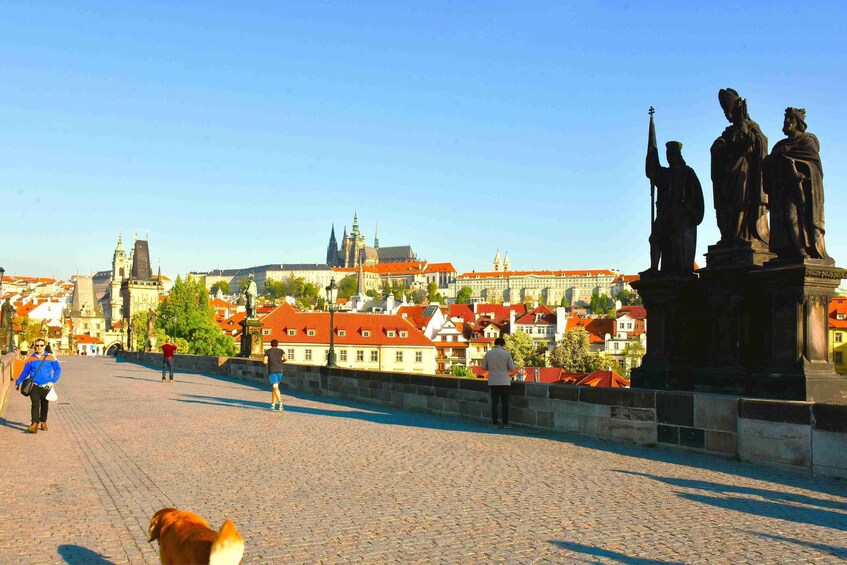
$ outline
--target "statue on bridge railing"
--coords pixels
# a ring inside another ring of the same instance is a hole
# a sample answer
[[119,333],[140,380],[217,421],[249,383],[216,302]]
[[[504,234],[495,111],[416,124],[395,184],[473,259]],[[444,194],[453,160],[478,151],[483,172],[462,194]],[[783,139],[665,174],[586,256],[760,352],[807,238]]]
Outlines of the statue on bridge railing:
[[244,291],[245,301],[246,317],[249,319],[255,319],[257,316],[257,296],[258,298],[257,286],[254,280],[254,276],[251,272],[248,279],[249,281],[247,286]]

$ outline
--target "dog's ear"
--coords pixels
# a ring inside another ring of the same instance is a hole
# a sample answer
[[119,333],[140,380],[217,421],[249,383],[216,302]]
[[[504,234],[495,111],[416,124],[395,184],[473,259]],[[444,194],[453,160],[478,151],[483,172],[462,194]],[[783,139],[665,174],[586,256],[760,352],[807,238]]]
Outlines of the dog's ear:
[[148,542],[151,542],[159,538],[161,521],[164,515],[165,515],[176,510],[172,508],[163,508],[155,513],[150,522],[148,530]]

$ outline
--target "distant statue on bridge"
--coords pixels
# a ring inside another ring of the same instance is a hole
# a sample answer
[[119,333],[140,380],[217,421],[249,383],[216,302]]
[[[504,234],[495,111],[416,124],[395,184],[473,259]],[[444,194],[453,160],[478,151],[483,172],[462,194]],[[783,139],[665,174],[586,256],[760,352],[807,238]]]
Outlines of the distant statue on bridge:
[[248,284],[244,291],[245,301],[246,317],[249,319],[255,319],[257,316],[257,296],[258,298],[257,286],[254,280],[254,275],[251,273],[248,278]]

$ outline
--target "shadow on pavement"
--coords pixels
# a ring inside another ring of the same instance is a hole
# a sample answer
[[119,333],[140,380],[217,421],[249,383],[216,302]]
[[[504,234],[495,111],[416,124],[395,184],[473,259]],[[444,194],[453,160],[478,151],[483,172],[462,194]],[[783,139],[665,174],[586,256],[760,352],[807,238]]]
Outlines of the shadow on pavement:
[[633,557],[619,552],[613,551],[578,543],[554,540],[549,542],[563,549],[592,556],[598,558],[608,559],[629,565],[682,565],[682,562],[670,561],[666,561],[644,558]]
[[84,547],[76,545],[64,544],[58,546],[58,552],[67,564],[92,565],[115,565],[114,562],[104,558],[101,554]]
[[23,431],[28,427],[28,424],[16,422],[12,422],[4,418],[2,420],[2,426],[4,427],[16,429]]
[[847,558],[847,548],[803,541],[778,535],[749,530],[745,530],[746,533],[757,535],[764,538],[775,540],[798,545],[815,549],[834,556],[843,558]]
[[715,507],[754,515],[823,527],[847,532],[847,514],[780,503],[740,497],[723,497],[698,494],[677,492],[680,498],[701,504],[710,505]]
[[678,487],[702,490],[719,493],[728,493],[755,496],[774,501],[801,504],[811,506],[817,506],[847,512],[847,502],[843,503],[837,501],[821,499],[799,494],[725,484],[706,481],[657,476],[649,474],[623,470],[612,470],[619,473],[644,477]]

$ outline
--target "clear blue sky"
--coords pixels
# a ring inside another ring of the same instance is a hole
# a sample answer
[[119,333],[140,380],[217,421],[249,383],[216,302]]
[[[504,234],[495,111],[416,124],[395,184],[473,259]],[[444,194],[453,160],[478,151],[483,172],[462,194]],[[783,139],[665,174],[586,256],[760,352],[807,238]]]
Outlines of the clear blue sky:
[[732,86],[748,99],[749,111],[773,144],[780,139],[785,106],[806,107],[809,130],[820,138],[825,178],[828,252],[842,265],[847,264],[847,38],[847,11],[843,2],[766,2],[650,2],[425,1],[391,2],[4,2],[0,12],[0,180],[3,244],[0,263],[10,274],[64,277],[109,267],[117,235],[149,237],[153,266],[168,274],[280,262],[323,262],[332,223],[339,238],[356,211],[370,245],[377,222],[382,246],[410,244],[422,260],[451,261],[459,271],[490,270],[495,250],[508,251],[513,269],[617,268],[630,274],[647,268],[650,201],[644,167],[649,105],[655,106],[658,141],[684,141],[683,154],[703,183],[707,212],[698,234],[698,260],[718,237],[712,205],[708,147],[727,125],[717,101],[718,89]]

